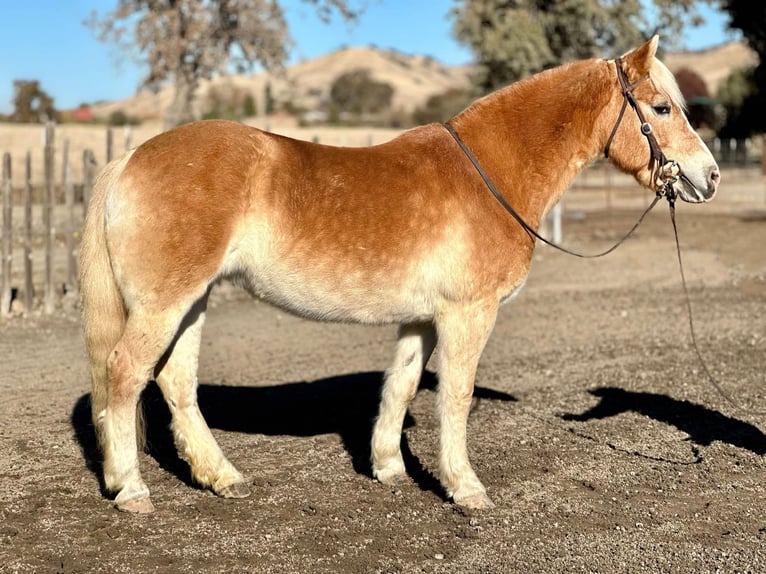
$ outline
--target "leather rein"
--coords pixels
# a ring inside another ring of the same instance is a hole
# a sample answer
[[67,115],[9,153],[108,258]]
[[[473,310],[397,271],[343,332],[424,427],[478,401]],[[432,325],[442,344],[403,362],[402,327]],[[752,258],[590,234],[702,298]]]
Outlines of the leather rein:
[[604,156],[608,158],[611,144],[621,122],[628,104],[636,113],[641,124],[641,132],[647,139],[650,149],[649,168],[652,174],[652,179],[657,186],[655,198],[631,229],[616,243],[604,252],[593,254],[583,254],[572,251],[543,237],[531,226],[523,218],[507,201],[499,191],[480,163],[449,122],[442,123],[471,162],[487,187],[501,205],[522,227],[531,236],[556,249],[574,256],[584,258],[594,258],[606,255],[613,251],[633,234],[648,213],[662,197],[667,198],[672,210],[677,195],[672,185],[680,178],[680,169],[677,162],[667,159],[654,135],[652,126],[646,120],[633,95],[633,89],[648,78],[643,78],[631,85],[622,67],[622,59],[616,58],[615,65],[623,96],[623,104],[615,124],[611,132],[604,150]]

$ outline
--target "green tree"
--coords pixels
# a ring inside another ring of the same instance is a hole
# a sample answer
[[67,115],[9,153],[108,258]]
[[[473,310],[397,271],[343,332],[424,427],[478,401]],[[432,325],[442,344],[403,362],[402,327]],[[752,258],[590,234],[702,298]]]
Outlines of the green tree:
[[242,113],[244,118],[256,116],[257,111],[257,107],[254,96],[249,93],[245,95],[242,106]]
[[272,87],[270,82],[267,82],[265,86],[264,95],[265,102],[264,103],[264,111],[266,115],[270,115],[274,113],[276,104],[272,91]]
[[480,94],[488,92],[532,74],[574,59],[611,56],[631,48],[658,30],[662,30],[665,46],[672,45],[674,37],[678,37],[684,26],[700,24],[700,18],[697,9],[701,2],[710,3],[714,0],[654,0],[655,11],[649,14],[640,0],[459,0],[451,12],[455,37],[475,54],[478,70],[474,80]]
[[333,107],[340,112],[344,111],[359,116],[364,116],[385,111],[390,107],[394,89],[390,84],[377,81],[370,77],[368,70],[355,70],[338,76],[332,84],[330,92],[330,102]]
[[47,94],[40,86],[39,81],[35,80],[14,80],[14,110],[11,116],[12,121],[23,123],[41,123],[50,120],[56,120],[58,116],[54,103],[54,99]]
[[[766,120],[763,116],[762,111],[766,105],[766,3],[741,0],[720,0],[719,5],[730,14],[729,28],[740,30],[748,46],[756,52],[759,62],[753,69],[737,73],[722,88],[721,98],[727,111],[727,119],[722,136],[729,137],[743,137],[766,132]],[[734,107],[737,100],[740,100],[738,110]]]
[[[126,53],[136,56],[145,64],[147,72],[140,86],[154,90],[171,83],[175,89],[173,102],[166,113],[165,124],[169,127],[194,119],[193,101],[201,79],[208,79],[230,71],[245,72],[259,65],[267,69],[278,69],[283,63],[292,44],[282,9],[277,0],[117,0],[117,8],[101,17],[94,11],[86,24],[96,32],[100,40],[115,43]],[[349,0],[303,0],[315,6],[324,19],[329,19],[335,11],[348,20],[355,18],[359,11],[352,8]]]
[[723,138],[745,139],[763,129],[758,124],[760,117],[758,106],[757,88],[755,80],[755,72],[754,68],[735,70],[720,86],[716,95],[716,99],[724,108],[724,119],[723,124],[718,130],[718,135]]
[[474,99],[472,95],[468,90],[457,88],[453,88],[441,93],[429,97],[425,104],[415,109],[413,113],[413,121],[417,124],[421,125],[434,122],[443,122],[449,119],[467,107]]
[[257,111],[255,100],[250,92],[231,83],[224,83],[224,84],[211,87],[207,94],[205,104],[205,111],[203,114],[203,119],[221,119],[240,120],[247,117],[251,117],[255,115]]

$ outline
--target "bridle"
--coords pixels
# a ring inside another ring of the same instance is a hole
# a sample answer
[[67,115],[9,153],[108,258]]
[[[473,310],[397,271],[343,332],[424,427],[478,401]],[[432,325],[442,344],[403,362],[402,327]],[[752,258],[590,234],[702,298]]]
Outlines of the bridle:
[[475,156],[448,122],[442,123],[476,169],[487,187],[501,205],[522,227],[531,236],[556,249],[574,256],[584,258],[594,258],[604,256],[613,251],[633,234],[648,213],[661,198],[665,197],[673,210],[677,194],[672,185],[681,177],[680,166],[673,160],[668,160],[654,136],[651,124],[647,122],[633,95],[633,89],[648,78],[643,78],[631,85],[622,67],[622,60],[616,57],[615,61],[618,78],[622,89],[623,103],[619,115],[607,141],[604,151],[605,157],[609,158],[609,149],[628,105],[635,111],[641,123],[641,132],[647,139],[650,149],[649,168],[652,174],[652,179],[657,186],[655,198],[642,214],[632,228],[616,243],[604,252],[593,254],[583,254],[572,251],[545,238],[526,222],[521,216],[507,201],[496,187]]
[[656,193],[661,197],[666,197],[670,203],[674,203],[677,194],[672,186],[681,176],[680,165],[674,160],[669,160],[663,152],[653,133],[653,127],[645,118],[633,94],[633,90],[641,83],[649,78],[644,77],[631,84],[628,79],[622,66],[622,59],[617,57],[615,63],[618,79],[622,88],[623,102],[619,115],[607,141],[604,151],[604,157],[609,159],[609,150],[623,117],[628,103],[635,112],[641,124],[640,128],[641,132],[647,139],[650,149],[650,154],[648,166],[650,170],[653,183],[657,186]]

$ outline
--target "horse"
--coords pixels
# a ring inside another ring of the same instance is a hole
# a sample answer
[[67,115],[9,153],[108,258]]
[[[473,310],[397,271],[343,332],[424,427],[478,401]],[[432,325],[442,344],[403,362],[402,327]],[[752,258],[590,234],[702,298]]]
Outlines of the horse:
[[631,175],[641,187],[697,204],[713,199],[721,176],[712,154],[686,119],[683,97],[671,72],[657,57],[657,35],[617,58],[576,60],[515,82],[477,100],[447,122],[413,127],[385,143],[357,148],[329,146],[276,135],[237,122],[203,119],[162,132],[104,166],[97,178],[84,225],[79,266],[83,330],[92,381],[92,414],[102,457],[102,487],[118,509],[139,514],[155,510],[140,471],[138,453],[142,446],[141,393],[150,380],[156,381],[169,408],[175,443],[195,482],[225,499],[248,496],[248,482],[225,456],[209,430],[197,403],[197,371],[201,337],[211,288],[224,279],[238,282],[258,299],[309,320],[399,325],[393,363],[385,373],[371,439],[371,477],[387,485],[408,481],[401,450],[403,420],[427,363],[435,349],[440,433],[438,475],[447,500],[465,508],[486,509],[495,506],[467,457],[467,423],[478,362],[495,323],[499,306],[513,298],[525,283],[537,238],[532,233],[582,169],[603,154],[621,171]]

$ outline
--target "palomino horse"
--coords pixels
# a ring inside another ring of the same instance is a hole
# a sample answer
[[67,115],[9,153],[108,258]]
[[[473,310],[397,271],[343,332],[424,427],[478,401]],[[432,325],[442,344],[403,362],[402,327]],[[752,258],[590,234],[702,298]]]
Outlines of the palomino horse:
[[225,278],[237,280],[257,297],[300,316],[316,320],[401,325],[394,361],[385,376],[380,409],[372,437],[372,474],[384,484],[399,483],[407,478],[400,447],[403,419],[428,359],[438,342],[440,439],[439,476],[447,495],[457,504],[482,509],[493,506],[467,456],[466,431],[477,365],[501,304],[520,291],[529,270],[536,239],[498,201],[460,144],[469,150],[510,206],[534,230],[583,167],[607,149],[610,161],[644,186],[695,203],[711,200],[719,183],[719,167],[684,115],[682,96],[672,74],[656,57],[656,37],[616,60],[587,59],[549,70],[487,95],[448,122],[417,127],[384,144],[363,148],[332,147],[286,138],[228,121],[198,121],[160,134],[106,166],[98,178],[83,234],[80,270],[84,328],[92,376],[92,411],[103,454],[103,480],[119,509],[135,512],[153,511],[148,488],[141,477],[137,452],[142,442],[139,405],[141,390],[155,378],[170,408],[175,440],[196,481],[223,497],[243,497],[250,493],[245,478],[223,455],[200,412],[196,398],[198,355],[208,296],[214,283]]

